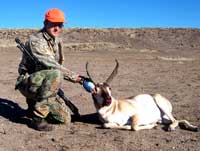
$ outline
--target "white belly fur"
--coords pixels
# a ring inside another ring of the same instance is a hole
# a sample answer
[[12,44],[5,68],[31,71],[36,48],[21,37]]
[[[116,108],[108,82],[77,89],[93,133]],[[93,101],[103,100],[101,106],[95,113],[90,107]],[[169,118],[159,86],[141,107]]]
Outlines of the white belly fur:
[[103,107],[105,108],[100,109],[98,112],[103,120],[105,121],[103,122],[115,123],[121,126],[126,125],[129,120],[131,116],[125,113],[121,112],[120,113],[117,109],[114,113],[113,115],[110,110],[109,112],[106,108],[108,107]]
[[137,96],[132,100],[137,103],[138,111],[137,109],[139,116],[139,125],[144,125],[152,123],[155,123],[161,120],[161,114],[159,109],[154,100],[152,96],[147,94],[142,94]]
[[137,96],[132,99],[128,100],[130,102],[134,104],[134,106],[137,106],[137,110],[135,113],[135,110],[133,111],[120,112],[119,110],[115,110],[114,114],[110,112],[112,112],[112,110],[109,110],[109,107],[105,107],[101,108],[98,112],[103,120],[105,121],[103,122],[115,123],[121,126],[123,125],[130,124],[130,117],[134,115],[135,114],[139,114],[139,118],[138,125],[144,125],[154,123],[161,121],[161,115],[160,111],[155,102],[152,96],[147,94],[142,94]]

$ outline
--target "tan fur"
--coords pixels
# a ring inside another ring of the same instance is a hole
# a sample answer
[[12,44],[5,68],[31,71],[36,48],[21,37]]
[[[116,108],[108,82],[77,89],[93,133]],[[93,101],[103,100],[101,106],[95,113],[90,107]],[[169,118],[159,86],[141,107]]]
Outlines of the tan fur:
[[[181,124],[186,128],[193,131],[198,131],[199,129],[198,127],[191,124],[185,120],[177,120],[173,117],[172,112],[172,106],[169,100],[159,94],[152,96],[148,94],[141,94],[134,97],[130,97],[125,99],[119,100],[114,98],[111,94],[111,89],[109,84],[116,75],[117,74],[119,65],[118,60],[115,59],[116,65],[114,69],[111,74],[104,83],[99,83],[95,84],[95,89],[92,93],[93,98],[95,106],[100,117],[103,123],[103,127],[108,128],[116,128],[123,129],[132,130],[136,131],[144,129],[151,129],[155,127],[159,123],[166,125],[168,125],[168,131],[176,130],[174,129]],[[88,62],[86,65],[86,71],[89,78],[93,81],[89,73],[88,66]]]
[[[114,128],[132,130],[136,131],[144,129],[151,129],[157,126],[157,122],[158,123],[166,125],[169,125],[168,130],[170,131],[175,130],[175,129],[181,122],[188,129],[193,131],[197,131],[198,127],[191,124],[188,121],[184,120],[176,120],[173,116],[171,112],[172,112],[172,106],[170,102],[164,97],[159,94],[157,94],[153,96],[146,94],[142,94],[130,99],[118,100],[114,98],[111,95],[112,101],[112,103],[108,106],[102,106],[101,108],[97,109],[98,114],[99,112],[100,119],[104,119],[101,121],[104,122],[103,127],[106,128]],[[160,113],[163,112],[163,115]]]

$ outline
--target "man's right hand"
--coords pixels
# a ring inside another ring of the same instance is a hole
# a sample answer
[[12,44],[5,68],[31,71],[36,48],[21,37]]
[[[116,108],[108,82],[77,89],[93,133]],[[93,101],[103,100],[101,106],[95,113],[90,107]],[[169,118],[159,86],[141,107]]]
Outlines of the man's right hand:
[[80,76],[79,77],[78,83],[79,82],[82,86],[84,82],[84,81],[91,82],[92,82],[88,77]]

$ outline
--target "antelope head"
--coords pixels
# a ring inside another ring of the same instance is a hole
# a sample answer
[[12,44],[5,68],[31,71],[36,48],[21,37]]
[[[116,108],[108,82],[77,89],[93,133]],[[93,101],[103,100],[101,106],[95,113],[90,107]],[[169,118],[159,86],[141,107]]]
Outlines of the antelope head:
[[115,68],[114,69],[110,75],[106,80],[105,82],[101,83],[97,83],[93,81],[89,73],[88,67],[88,63],[87,61],[86,67],[86,71],[88,76],[95,85],[95,89],[93,93],[92,91],[92,96],[95,106],[97,110],[104,106],[107,106],[111,104],[112,103],[111,88],[109,85],[110,83],[116,75],[118,71],[119,64],[117,60],[115,60],[116,64]]

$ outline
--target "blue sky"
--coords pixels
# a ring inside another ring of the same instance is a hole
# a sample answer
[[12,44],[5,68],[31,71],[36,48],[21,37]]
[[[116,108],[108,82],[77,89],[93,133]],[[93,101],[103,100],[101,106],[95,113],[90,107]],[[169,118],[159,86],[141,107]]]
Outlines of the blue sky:
[[1,16],[0,28],[41,28],[43,25],[44,15],[47,10],[51,8],[58,8],[64,11],[68,22],[64,27],[84,27],[107,28],[116,28],[121,27],[130,28],[153,27],[185,27],[200,28],[200,0],[2,0],[0,12]]

